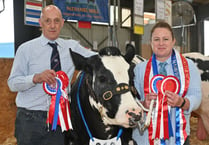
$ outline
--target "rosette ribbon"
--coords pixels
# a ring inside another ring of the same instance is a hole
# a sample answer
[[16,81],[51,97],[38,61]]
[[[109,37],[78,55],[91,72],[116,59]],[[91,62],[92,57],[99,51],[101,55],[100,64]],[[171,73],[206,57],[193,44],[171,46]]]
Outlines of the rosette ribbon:
[[162,75],[155,75],[151,80],[150,86],[153,93],[158,93],[157,106],[157,115],[156,115],[154,120],[157,122],[153,123],[153,134],[152,138],[155,139],[160,139],[162,140],[169,139],[169,137],[173,136],[172,127],[169,112],[169,108],[167,102],[167,96],[165,95],[165,91],[168,90],[178,94],[180,89],[180,83],[178,79],[174,76],[166,76],[166,77]]
[[47,122],[48,123],[52,125],[52,130],[56,130],[57,125],[61,126],[62,131],[66,131],[70,129],[72,129],[72,125],[70,115],[70,107],[68,98],[67,93],[67,87],[69,83],[69,80],[67,75],[63,71],[59,71],[55,73],[57,73],[57,77],[56,78],[57,82],[55,86],[51,86],[45,82],[43,84],[44,91],[48,94],[52,96],[51,99],[51,101],[48,113]]

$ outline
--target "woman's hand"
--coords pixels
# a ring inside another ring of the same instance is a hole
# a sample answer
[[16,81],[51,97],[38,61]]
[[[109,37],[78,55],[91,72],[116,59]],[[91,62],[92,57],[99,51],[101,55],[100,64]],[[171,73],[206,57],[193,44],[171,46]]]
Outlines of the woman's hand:
[[168,105],[170,105],[172,107],[180,107],[184,101],[184,99],[177,94],[174,93],[170,91],[165,91],[165,95],[167,96],[167,101]]

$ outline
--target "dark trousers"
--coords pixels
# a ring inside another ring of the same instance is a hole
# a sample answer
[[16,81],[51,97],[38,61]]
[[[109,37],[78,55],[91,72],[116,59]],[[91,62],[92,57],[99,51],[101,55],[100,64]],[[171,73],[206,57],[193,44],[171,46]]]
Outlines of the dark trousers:
[[17,140],[17,145],[64,145],[64,135],[61,130],[61,126],[57,126],[57,129],[54,131],[51,130],[51,126],[48,127],[47,122],[46,124],[47,116],[47,112],[45,111],[39,111],[27,110],[23,108],[18,108],[17,111],[15,125],[15,136]]
[[186,145],[190,145],[190,143],[189,139],[190,141],[189,137],[189,135],[186,139],[185,143],[183,144]]

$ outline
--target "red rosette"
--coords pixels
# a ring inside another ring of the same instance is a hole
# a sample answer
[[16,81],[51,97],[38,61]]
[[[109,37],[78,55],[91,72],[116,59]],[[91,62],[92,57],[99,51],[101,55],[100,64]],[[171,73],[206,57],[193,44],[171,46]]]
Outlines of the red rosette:
[[66,90],[65,89],[68,85],[69,84],[69,80],[67,75],[66,73],[62,71],[58,71],[57,73],[56,71],[57,76],[56,78],[57,82],[55,86],[50,85],[45,82],[43,82],[43,88],[46,93],[50,95],[56,95],[58,87],[61,87],[62,90]]
[[66,73],[62,71],[57,71],[59,72],[55,72],[57,73],[57,77],[60,78],[60,79],[62,83],[62,89],[63,91],[66,87],[67,89],[67,87],[69,83],[69,79]]
[[178,94],[180,90],[180,82],[177,77],[173,76],[166,76],[162,81],[161,85],[160,90],[164,95],[166,90],[176,93],[177,94]]
[[151,80],[150,87],[152,92],[157,93],[158,93],[158,92],[160,89],[161,83],[165,76],[160,74],[153,76]]

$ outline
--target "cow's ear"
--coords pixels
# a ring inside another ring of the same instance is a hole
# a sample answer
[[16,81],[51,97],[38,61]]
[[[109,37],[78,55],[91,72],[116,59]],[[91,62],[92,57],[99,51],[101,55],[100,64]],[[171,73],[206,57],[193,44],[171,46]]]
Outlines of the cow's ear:
[[[94,55],[90,57],[85,57],[75,52],[70,49],[69,49],[73,62],[75,66],[75,69],[78,70],[82,70],[89,73],[92,72],[92,69],[98,69],[100,63],[98,62],[102,61],[99,59],[99,55]],[[97,63],[95,63],[96,61]]]
[[124,56],[125,60],[130,64],[135,55],[135,47],[131,44],[127,44],[126,47],[126,54]]
[[87,62],[86,60],[88,59],[79,54],[75,52],[74,52],[70,49],[69,49],[73,62],[75,66],[75,69],[78,70],[84,70],[85,66],[86,68]]
[[92,56],[87,60],[88,68],[89,69],[93,70],[97,70],[101,67],[99,66],[102,66],[101,57],[98,55],[94,55]]

